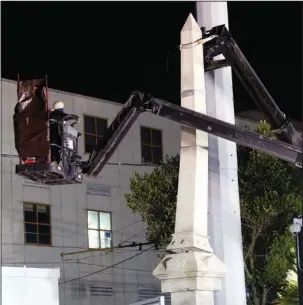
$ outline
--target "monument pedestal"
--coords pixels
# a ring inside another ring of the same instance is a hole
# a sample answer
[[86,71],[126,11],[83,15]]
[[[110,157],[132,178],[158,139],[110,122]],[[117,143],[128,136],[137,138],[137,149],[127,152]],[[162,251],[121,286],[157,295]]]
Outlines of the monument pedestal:
[[[205,296],[209,296],[201,303],[187,303],[190,304],[213,304],[213,292],[221,289],[221,282],[226,272],[226,266],[214,255],[215,254],[195,251],[191,251],[187,252],[183,252],[167,255],[154,270],[153,275],[160,279],[161,281],[162,292],[171,292],[173,296],[181,296],[180,292],[190,292],[191,298],[195,298]],[[176,297],[176,302],[172,302],[173,305],[182,304],[188,304],[186,303],[178,302]],[[211,303],[205,301],[207,300],[212,301]]]

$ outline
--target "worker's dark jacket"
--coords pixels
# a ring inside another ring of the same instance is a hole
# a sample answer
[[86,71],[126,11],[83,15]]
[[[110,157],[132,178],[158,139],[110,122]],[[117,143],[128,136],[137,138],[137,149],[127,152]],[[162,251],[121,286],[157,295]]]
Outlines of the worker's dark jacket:
[[[62,145],[62,141],[61,136],[59,132],[59,124],[55,122],[50,121],[50,142],[51,144],[55,144],[61,147]],[[51,112],[50,113],[49,118],[57,121],[59,122],[63,120],[68,114],[65,113],[59,110],[55,110]],[[56,146],[51,146],[52,161],[55,161],[59,163],[60,159],[60,153],[59,148],[55,147]]]

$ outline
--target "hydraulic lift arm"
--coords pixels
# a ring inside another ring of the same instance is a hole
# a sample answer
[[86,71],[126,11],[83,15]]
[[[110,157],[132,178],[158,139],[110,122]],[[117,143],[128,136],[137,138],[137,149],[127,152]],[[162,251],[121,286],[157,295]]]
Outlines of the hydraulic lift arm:
[[116,147],[119,145],[139,114],[143,112],[148,112],[194,128],[208,133],[234,142],[241,145],[268,153],[276,157],[291,163],[302,168],[302,148],[297,146],[264,136],[258,133],[245,130],[231,124],[191,110],[186,108],[175,105],[163,100],[155,98],[149,95],[138,92],[134,92],[129,99],[113,122],[109,127],[102,142],[91,156],[87,162],[83,164],[83,172],[91,176],[97,176],[106,164],[108,160],[114,152]]
[[[258,107],[267,117],[273,129],[280,131],[277,135],[278,140],[265,137],[257,133],[244,130],[234,125],[222,121],[167,102],[139,92],[134,92],[124,106],[120,112],[109,127],[102,141],[91,155],[88,161],[82,164],[83,172],[89,175],[97,176],[100,172],[138,116],[142,112],[149,112],[164,117],[182,124],[188,126],[207,132],[216,136],[224,138],[250,148],[262,151],[294,164],[299,167],[302,167],[302,140],[290,121],[286,116],[279,108],[254,71],[230,34],[225,25],[215,26],[209,32],[202,28],[205,66],[205,72],[229,66],[231,66],[242,83],[251,96]],[[226,59],[215,60],[213,58],[219,55],[223,55]]]
[[106,131],[104,136],[99,143],[86,162],[82,163],[82,171],[89,176],[97,176],[114,152],[117,147],[121,142],[139,115],[141,111],[145,111],[141,108],[144,106],[142,102],[142,94],[140,94],[133,92],[128,100],[124,105],[120,111]]
[[[205,70],[208,71],[225,67],[230,66],[233,70],[254,101],[258,108],[265,114],[274,130],[279,128],[280,132],[277,136],[280,139],[289,143],[302,147],[302,140],[290,121],[288,120],[286,116],[279,108],[245,57],[225,25],[221,25],[212,28],[209,32],[202,28],[202,39],[209,39],[204,44],[204,50]],[[223,55],[226,59],[216,60],[212,60],[219,55]]]

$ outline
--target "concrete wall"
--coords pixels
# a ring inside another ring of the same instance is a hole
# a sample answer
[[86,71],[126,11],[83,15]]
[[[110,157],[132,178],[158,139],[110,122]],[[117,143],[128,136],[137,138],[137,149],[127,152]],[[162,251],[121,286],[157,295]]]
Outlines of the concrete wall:
[[[163,144],[163,153],[171,155],[179,152],[180,142],[180,126],[168,120],[148,114],[143,114],[134,125],[113,156],[101,174],[98,180],[87,180],[82,185],[72,186],[54,186],[50,187],[38,186],[15,175],[15,166],[18,162],[17,155],[14,145],[14,134],[12,116],[17,99],[16,92],[16,83],[8,80],[2,80],[1,102],[2,111],[1,115],[2,153],[1,163],[2,169],[2,200],[3,208],[2,257],[4,265],[11,266],[60,267],[61,272],[60,281],[64,281],[82,276],[123,260],[137,253],[130,249],[116,250],[111,253],[94,252],[65,257],[68,261],[62,263],[60,253],[70,251],[84,250],[88,248],[86,209],[92,209],[112,212],[113,245],[117,245],[123,241],[128,239],[139,242],[145,240],[145,228],[138,215],[134,215],[126,205],[124,194],[129,191],[129,181],[135,171],[142,173],[152,170],[154,167],[141,165],[140,126],[154,127],[162,130]],[[158,281],[152,276],[151,272],[157,264],[158,259],[156,251],[149,251],[133,259],[114,268],[80,280],[60,285],[60,305],[78,305],[90,304],[119,305],[128,304],[142,299],[143,294],[152,297],[159,286]],[[24,240],[23,201],[51,204],[52,246],[41,246],[25,245]],[[60,100],[64,101],[66,112],[75,114],[82,118],[84,114],[106,118],[110,124],[122,105],[54,90],[49,90],[50,107],[54,101]],[[107,296],[91,297],[90,292],[90,286],[95,286],[108,289]],[[84,146],[83,137],[79,144],[79,152],[83,156]],[[83,133],[83,123],[79,123],[78,128]],[[85,160],[89,155],[84,155]],[[135,238],[129,239],[136,234]]]

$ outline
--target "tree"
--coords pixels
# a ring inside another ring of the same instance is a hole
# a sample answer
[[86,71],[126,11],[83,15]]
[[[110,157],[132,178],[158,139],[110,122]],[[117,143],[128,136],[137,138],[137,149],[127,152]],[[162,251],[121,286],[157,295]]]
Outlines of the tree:
[[172,157],[166,156],[165,161],[157,168],[150,173],[146,173],[143,175],[135,174],[130,183],[131,192],[125,195],[129,208],[131,208],[134,213],[139,213],[144,221],[147,223],[147,239],[152,242],[156,241],[157,243],[168,244],[171,239],[171,235],[174,231],[176,206],[176,202],[178,183],[179,155],[176,156]]
[[[239,186],[243,242],[246,282],[251,291],[249,302],[254,305],[264,305],[275,299],[277,294],[284,284],[287,273],[293,263],[294,256],[290,249],[294,247],[294,239],[288,229],[290,223],[294,213],[299,211],[301,198],[298,189],[298,172],[293,166],[267,154],[245,148],[239,147],[238,151],[239,169]],[[171,239],[174,227],[178,180],[179,156],[173,157],[167,156],[163,164],[150,173],[142,175],[137,174],[131,179],[130,192],[126,197],[128,205],[134,213],[139,213],[147,224],[147,239],[153,242],[157,241],[167,244]],[[269,124],[260,121],[257,131],[266,136],[274,137]]]
[[[294,246],[294,239],[288,229],[295,212],[299,212],[301,200],[299,189],[298,171],[291,165],[267,154],[257,151],[239,148],[239,187],[241,210],[242,228],[245,271],[247,285],[251,288],[250,300],[253,305],[265,305],[268,301],[272,300],[272,296],[283,287],[285,278],[288,271],[293,265],[294,254],[291,250]],[[262,120],[259,125],[257,131],[266,136],[275,137],[268,124]]]

